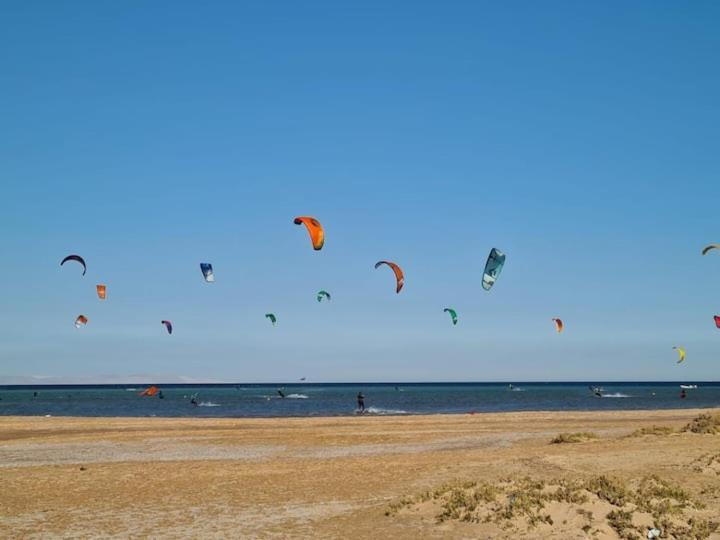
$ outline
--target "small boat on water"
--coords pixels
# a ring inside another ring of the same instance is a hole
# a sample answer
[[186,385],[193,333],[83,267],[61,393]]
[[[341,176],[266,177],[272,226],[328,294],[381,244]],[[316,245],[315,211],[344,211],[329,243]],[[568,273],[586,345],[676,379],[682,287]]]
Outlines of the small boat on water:
[[685,385],[681,384],[680,387],[682,389],[696,389],[699,387],[696,385]]

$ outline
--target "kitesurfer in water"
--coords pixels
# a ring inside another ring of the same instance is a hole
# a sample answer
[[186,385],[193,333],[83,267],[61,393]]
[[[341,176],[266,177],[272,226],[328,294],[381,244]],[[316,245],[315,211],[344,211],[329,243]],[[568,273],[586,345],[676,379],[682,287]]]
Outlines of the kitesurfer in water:
[[680,394],[680,398],[683,399],[685,399],[687,395],[687,394],[685,390],[686,389],[682,389]]
[[160,390],[158,394],[158,398],[160,399],[164,399],[164,396],[162,391]]
[[365,411],[364,396],[360,391],[357,396],[357,401],[358,411],[362,413],[363,412]]
[[190,403],[194,406],[198,406],[199,404],[197,400],[197,395],[195,394],[193,394],[190,399]]
[[285,398],[286,396],[282,389],[278,389],[277,392],[281,398]]

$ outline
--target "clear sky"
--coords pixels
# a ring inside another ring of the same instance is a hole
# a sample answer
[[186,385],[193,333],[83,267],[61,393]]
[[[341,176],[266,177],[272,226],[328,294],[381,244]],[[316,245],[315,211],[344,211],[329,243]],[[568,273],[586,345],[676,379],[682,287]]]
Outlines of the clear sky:
[[[704,244],[720,241],[720,8],[718,2],[343,2],[43,2],[20,0],[0,3],[0,380],[27,375],[121,378],[140,373],[231,381],[285,381],[307,376],[309,381],[548,380],[720,380],[720,334],[711,317],[720,311],[720,254],[699,255]],[[494,289],[486,293],[480,286],[485,259],[493,246],[506,252],[507,263]],[[314,253],[305,230],[291,222],[296,215],[315,215],[327,229],[325,249]],[[396,260],[406,271],[405,289],[396,296],[391,270],[372,268],[377,259]],[[78,266],[58,264],[69,252],[84,255],[90,268],[83,279]],[[211,261],[218,281],[204,284],[198,263]],[[97,301],[95,283],[108,284],[108,301]],[[687,362],[676,366],[675,344],[687,348]],[[563,317],[567,331],[556,335],[550,318]],[[79,312],[91,320],[81,331],[72,325]],[[444,307],[457,309],[460,323],[453,328]],[[319,288],[333,294],[331,303],[316,303]],[[176,332],[168,337],[159,320],[172,319]],[[270,310],[278,315],[277,328],[263,317]]]

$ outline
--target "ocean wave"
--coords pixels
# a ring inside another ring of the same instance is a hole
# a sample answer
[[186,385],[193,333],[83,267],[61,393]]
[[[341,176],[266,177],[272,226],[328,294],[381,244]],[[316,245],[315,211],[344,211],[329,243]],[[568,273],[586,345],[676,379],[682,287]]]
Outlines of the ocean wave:
[[408,412],[404,410],[387,409],[381,408],[371,407],[365,408],[364,414],[383,415],[393,415],[408,414]]
[[520,388],[515,387],[511,389],[511,391],[518,392],[523,392],[526,390],[522,388]]
[[600,397],[607,398],[627,398],[634,397],[629,395],[620,393],[615,393],[611,394],[604,394]]
[[135,388],[126,388],[125,391],[136,391],[139,389]]
[[221,405],[217,403],[211,402],[202,402],[198,403],[198,406],[207,407],[220,407]]
[[297,394],[293,393],[286,396],[284,396],[288,399],[308,399],[308,396],[304,394]]

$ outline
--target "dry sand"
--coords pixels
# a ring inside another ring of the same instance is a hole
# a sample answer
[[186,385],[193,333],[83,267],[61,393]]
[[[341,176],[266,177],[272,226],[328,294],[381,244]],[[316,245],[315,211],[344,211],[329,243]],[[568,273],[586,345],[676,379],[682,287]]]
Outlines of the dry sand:
[[[669,411],[511,413],[398,417],[355,417],[284,419],[205,419],[0,417],[0,538],[351,538],[619,538],[605,518],[612,506],[594,498],[585,505],[548,502],[544,510],[554,522],[529,525],[524,517],[497,521],[486,515],[498,509],[484,503],[464,518],[438,521],[445,495],[439,490],[437,499],[422,494],[451,482],[484,481],[496,486],[501,480],[529,478],[555,485],[561,481],[581,481],[602,474],[630,485],[652,474],[681,487],[706,505],[677,512],[676,521],[712,519],[720,517],[720,456],[720,436],[689,433],[630,436],[637,428],[659,425],[679,429],[704,410]],[[550,444],[550,439],[561,432],[594,432],[598,438],[574,444]],[[640,528],[651,525],[646,515],[634,518]],[[592,519],[578,510],[594,509]],[[719,539],[717,532],[704,537]]]

